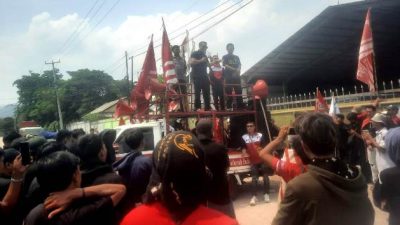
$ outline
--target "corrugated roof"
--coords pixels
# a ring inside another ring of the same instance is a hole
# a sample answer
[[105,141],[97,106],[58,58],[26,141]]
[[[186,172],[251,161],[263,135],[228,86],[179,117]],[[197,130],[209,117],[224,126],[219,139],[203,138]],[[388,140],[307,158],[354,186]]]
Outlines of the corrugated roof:
[[[114,113],[115,109],[115,106],[119,99],[105,103],[99,107],[88,113],[88,115],[91,114],[108,113]],[[125,99],[127,98],[123,98],[121,99]]]
[[271,85],[280,85],[285,86],[289,94],[311,90],[317,86],[324,88],[336,87],[340,85],[346,87],[352,87],[356,84],[361,85],[355,78],[360,40],[367,9],[371,6],[371,21],[374,39],[378,80],[397,80],[400,76],[400,4],[400,0],[380,0],[378,1],[364,1],[334,6],[330,6],[280,45],[243,74],[251,81],[258,79],[264,79]]

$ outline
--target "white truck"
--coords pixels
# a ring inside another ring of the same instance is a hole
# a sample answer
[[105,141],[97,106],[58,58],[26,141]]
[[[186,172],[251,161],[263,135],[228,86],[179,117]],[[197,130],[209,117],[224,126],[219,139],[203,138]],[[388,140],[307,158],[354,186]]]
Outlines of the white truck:
[[[145,155],[151,156],[152,153],[156,145],[162,138],[165,134],[166,130],[164,120],[159,120],[157,121],[153,121],[137,124],[129,124],[120,126],[115,128],[117,135],[117,139],[126,129],[133,128],[139,129],[143,132],[144,138],[145,143],[143,153]],[[250,163],[248,155],[243,155],[242,151],[233,150],[229,150],[228,154],[230,163],[230,167],[228,171],[230,186],[230,191],[233,198],[237,195],[237,188],[242,185],[242,179],[250,174]],[[117,159],[121,157],[123,153],[117,154]]]

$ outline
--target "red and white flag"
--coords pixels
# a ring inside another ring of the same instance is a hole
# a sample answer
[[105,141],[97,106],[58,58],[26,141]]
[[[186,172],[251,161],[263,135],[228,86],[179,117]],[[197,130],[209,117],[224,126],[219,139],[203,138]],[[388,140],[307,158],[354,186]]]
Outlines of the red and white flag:
[[368,85],[371,92],[375,92],[376,91],[374,75],[374,59],[373,42],[373,38],[371,29],[370,18],[370,9],[369,7],[364,25],[362,37],[360,45],[358,62],[358,66],[356,78],[360,81]]
[[166,30],[164,22],[163,21],[163,26],[162,47],[162,61],[164,76],[164,80],[165,80],[167,84],[175,84],[178,82],[177,77],[175,70],[175,66],[172,55],[170,44]]
[[328,112],[329,109],[327,104],[325,100],[323,95],[322,94],[317,87],[316,94],[315,111],[318,112]]

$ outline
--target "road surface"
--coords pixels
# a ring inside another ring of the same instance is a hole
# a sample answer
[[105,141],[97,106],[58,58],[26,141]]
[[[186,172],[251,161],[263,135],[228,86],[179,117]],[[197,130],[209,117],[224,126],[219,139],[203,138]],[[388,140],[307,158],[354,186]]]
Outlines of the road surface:
[[[234,205],[237,219],[240,225],[270,225],[278,209],[277,197],[279,185],[279,177],[274,175],[271,179],[271,193],[270,195],[271,199],[270,203],[259,202],[256,206],[249,206],[249,202],[251,197],[250,190],[250,183],[245,184],[244,188],[241,188],[241,192],[235,200]],[[379,209],[375,208],[375,225],[387,225],[388,214],[384,212]],[[260,190],[258,198],[260,200],[262,200],[262,195]],[[371,187],[369,185],[369,190]]]

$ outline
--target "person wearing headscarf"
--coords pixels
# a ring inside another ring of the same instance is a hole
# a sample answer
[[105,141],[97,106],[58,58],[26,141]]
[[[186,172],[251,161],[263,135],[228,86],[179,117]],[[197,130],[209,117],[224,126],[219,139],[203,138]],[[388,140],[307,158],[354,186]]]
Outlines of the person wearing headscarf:
[[134,209],[128,214],[124,218],[120,225],[143,224],[157,224],[162,225],[185,224],[213,224],[220,225],[237,224],[237,221],[217,211],[210,209],[205,206],[207,199],[206,187],[209,179],[207,173],[204,158],[204,153],[197,138],[191,133],[183,131],[179,131],[168,134],[157,145],[153,155],[153,170],[147,191],[145,204]]

